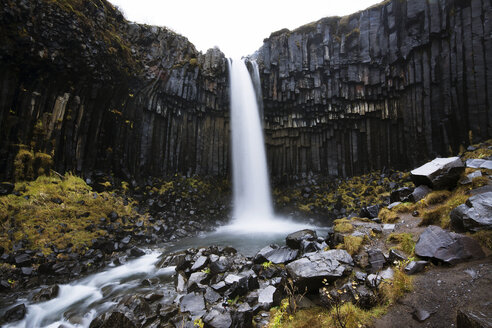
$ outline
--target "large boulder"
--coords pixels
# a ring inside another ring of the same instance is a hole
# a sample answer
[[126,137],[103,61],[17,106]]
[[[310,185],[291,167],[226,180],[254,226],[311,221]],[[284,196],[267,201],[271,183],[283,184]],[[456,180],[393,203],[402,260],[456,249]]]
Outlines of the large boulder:
[[421,235],[415,247],[415,254],[420,257],[440,261],[451,264],[474,258],[481,258],[485,256],[478,242],[472,238],[446,231],[436,226],[429,226]]
[[322,284],[322,280],[325,279],[332,281],[352,271],[354,264],[352,257],[344,250],[329,250],[327,251],[321,251],[314,253],[307,253],[301,258],[286,265],[287,272],[293,279],[297,287],[302,291],[306,288],[310,291],[318,289]]
[[462,231],[472,231],[487,230],[492,229],[492,192],[488,192],[476,195],[469,198],[466,203],[459,206],[452,210],[450,214],[452,227],[457,230]]
[[464,171],[465,167],[463,163],[459,157],[452,157],[448,158],[437,158],[430,162],[429,162],[422,166],[411,171],[411,178],[415,185],[426,185],[434,189],[449,189],[455,187],[459,179],[462,172]]

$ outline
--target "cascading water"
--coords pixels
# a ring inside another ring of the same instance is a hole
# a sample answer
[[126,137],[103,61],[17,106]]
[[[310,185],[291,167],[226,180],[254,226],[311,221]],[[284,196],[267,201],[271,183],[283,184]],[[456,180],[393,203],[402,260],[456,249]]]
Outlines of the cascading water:
[[[258,104],[261,100],[261,96],[257,97],[254,84],[244,60],[229,59],[230,85],[231,113],[232,157],[234,203],[233,220],[232,224],[219,230],[225,230],[243,232],[290,232],[300,228],[300,225],[276,218],[274,214],[270,190],[265,148],[264,144],[263,133]],[[256,63],[252,62],[257,91],[260,89],[259,73]]]
[[260,222],[273,217],[273,212],[270,191],[262,129],[254,87],[248,70],[243,60],[230,60],[229,64],[230,72],[231,112],[232,154],[234,194],[234,211],[233,215],[237,223],[246,223],[255,225]]

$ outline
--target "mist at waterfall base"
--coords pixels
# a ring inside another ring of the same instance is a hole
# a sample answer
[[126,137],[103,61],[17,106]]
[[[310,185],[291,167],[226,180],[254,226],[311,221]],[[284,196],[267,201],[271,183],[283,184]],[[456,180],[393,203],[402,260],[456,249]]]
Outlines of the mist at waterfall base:
[[259,69],[255,61],[251,61],[253,74],[252,78],[244,60],[240,59],[229,59],[230,94],[231,112],[232,158],[233,184],[233,219],[231,224],[220,228],[218,232],[254,233],[273,234],[288,233],[309,227],[304,224],[298,224],[288,219],[275,216],[272,203],[262,125],[259,108],[261,102]]

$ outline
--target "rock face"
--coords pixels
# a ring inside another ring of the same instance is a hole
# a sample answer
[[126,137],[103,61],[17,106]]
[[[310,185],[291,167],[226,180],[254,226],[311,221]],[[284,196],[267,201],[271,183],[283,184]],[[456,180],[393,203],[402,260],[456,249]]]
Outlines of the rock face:
[[461,231],[465,230],[470,231],[488,230],[492,229],[492,192],[488,192],[476,195],[469,198],[466,203],[459,206],[452,210],[450,214],[452,226],[456,229]]
[[475,140],[490,138],[491,132],[490,99],[492,95],[490,84],[492,74],[484,69],[492,64],[492,40],[489,33],[492,28],[492,6],[486,1],[396,1],[392,0],[346,17],[325,18],[292,31],[282,30],[271,34],[257,54],[262,74],[269,166],[278,174],[323,171],[334,174],[357,174],[368,169],[385,166],[395,167],[420,164],[432,156],[448,154],[450,146],[455,154],[461,144],[465,144],[470,130]]
[[458,234],[446,231],[436,226],[429,226],[421,235],[415,247],[415,254],[420,257],[440,261],[451,264],[474,258],[480,258],[484,256],[484,254],[478,242],[471,238]]
[[416,185],[426,185],[434,189],[449,189],[455,187],[457,182],[465,168],[464,164],[459,157],[452,157],[448,158],[437,158],[430,162],[426,163],[426,164],[411,171],[411,178]]
[[[471,138],[475,141],[491,137],[492,75],[491,3],[484,0],[457,1],[391,0],[349,16],[325,18],[292,31],[283,30],[272,34],[255,55],[260,66],[264,102],[265,130],[269,166],[274,176],[319,172],[340,175],[351,175],[378,168],[415,166],[430,157],[455,152]],[[76,1],[73,9],[63,1],[4,1],[0,8],[0,33],[3,41],[0,47],[0,177],[4,181],[14,176],[14,160],[21,144],[33,149],[33,157],[39,152],[53,155],[54,169],[60,172],[69,170],[89,176],[96,170],[111,172],[126,179],[160,176],[171,173],[225,175],[230,171],[227,64],[224,55],[216,48],[200,54],[187,39],[167,29],[130,23],[112,6],[103,0],[97,7],[91,1]]]

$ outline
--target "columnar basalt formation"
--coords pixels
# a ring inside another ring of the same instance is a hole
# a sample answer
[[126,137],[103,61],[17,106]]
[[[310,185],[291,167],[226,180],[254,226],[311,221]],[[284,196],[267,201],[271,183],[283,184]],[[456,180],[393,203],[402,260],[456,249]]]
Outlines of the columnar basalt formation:
[[[284,30],[273,33],[255,55],[261,69],[267,149],[270,170],[274,176],[289,176],[311,172],[346,175],[387,167],[412,167],[436,155],[456,153],[470,142],[490,138],[492,131],[492,41],[491,2],[486,0],[391,0],[349,16],[325,18],[292,31]],[[11,179],[14,174],[14,160],[20,148],[50,154],[54,160],[54,169],[61,172],[69,170],[89,176],[97,171],[112,172],[126,180],[177,173],[227,176],[230,169],[228,77],[226,58],[217,48],[201,53],[185,38],[165,28],[128,23],[117,10],[104,0],[5,0],[0,9],[0,179]]]
[[255,55],[261,65],[269,161],[274,173],[291,175],[310,171],[349,175],[386,167],[409,167],[437,155],[445,156],[459,152],[461,146],[490,137],[492,133],[492,14],[492,4],[486,0],[416,0],[408,1],[392,0],[349,16],[325,18],[292,31],[284,30],[273,33]]
[[177,173],[225,175],[228,171],[229,146],[228,111],[228,86],[225,56],[217,49],[211,49],[203,55],[185,38],[165,28],[128,23],[119,12],[105,1],[61,1],[41,0],[29,1],[3,1],[0,18],[0,34],[3,40],[0,49],[0,177],[12,177],[14,158],[20,146],[50,154],[54,157],[55,169],[61,172],[69,170],[88,175],[98,170],[114,173],[128,179]]

